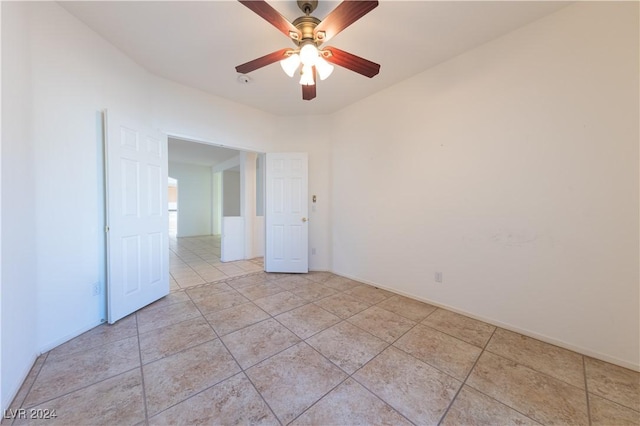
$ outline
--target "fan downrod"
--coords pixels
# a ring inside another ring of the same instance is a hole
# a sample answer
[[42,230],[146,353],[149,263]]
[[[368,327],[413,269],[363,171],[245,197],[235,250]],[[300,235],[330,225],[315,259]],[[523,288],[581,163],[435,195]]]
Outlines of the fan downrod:
[[316,9],[318,4],[318,0],[297,0],[297,4],[301,11],[307,15],[309,15]]

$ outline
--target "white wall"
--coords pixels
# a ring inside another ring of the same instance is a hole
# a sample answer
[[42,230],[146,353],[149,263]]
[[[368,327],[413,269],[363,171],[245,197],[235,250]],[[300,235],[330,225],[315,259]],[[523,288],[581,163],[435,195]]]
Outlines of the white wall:
[[[32,135],[34,147],[35,193],[36,205],[34,222],[29,224],[36,229],[37,285],[37,340],[39,350],[47,350],[87,329],[99,324],[104,317],[104,239],[102,172],[100,163],[102,152],[97,112],[104,108],[126,112],[140,120],[151,122],[148,106],[151,82],[147,73],[115,48],[97,36],[55,3],[43,2],[28,5],[30,26],[29,30],[33,86]],[[92,296],[92,288],[95,282],[102,284],[103,296]]]
[[169,175],[178,180],[178,237],[182,237],[208,235],[212,235],[212,217],[213,213],[212,208],[212,172],[210,167],[191,164],[178,163],[169,161]]
[[223,187],[223,216],[241,216],[240,183],[240,172],[237,171],[225,170],[222,175],[223,177],[222,181]]
[[37,292],[37,279],[36,234],[34,226],[37,202],[35,195],[34,145],[32,135],[30,112],[32,105],[31,61],[28,54],[30,39],[22,36],[28,31],[28,11],[24,4],[2,2],[2,114],[1,179],[2,227],[1,241],[2,260],[0,301],[1,347],[0,400],[1,408],[6,408],[16,394],[19,385],[26,376],[36,356],[38,347],[36,335],[37,312],[33,297]]
[[[337,113],[333,123],[333,270],[411,295],[632,368],[640,368],[639,292],[638,83],[638,3],[578,3],[460,56]],[[443,284],[434,283],[434,271],[443,272]]]
[[256,163],[256,211],[256,215],[260,217],[264,216],[264,212],[265,202],[264,198],[265,192],[264,172],[265,172],[265,154],[261,154],[257,156]]
[[240,153],[238,155],[223,162],[217,164],[212,167],[213,179],[213,197],[214,213],[213,222],[214,224],[213,233],[217,235],[222,234],[223,202],[224,201],[223,172],[228,169],[240,166]]
[[215,235],[221,235],[222,217],[222,172],[215,172],[212,170],[213,177],[212,182],[213,182],[212,193],[212,233]]
[[250,152],[240,152],[240,171],[239,175],[240,181],[240,213],[244,219],[244,259],[251,259],[263,255],[254,250],[255,245],[261,238],[256,234],[260,230],[258,225],[256,212],[257,194],[257,154]]
[[255,213],[253,247],[252,254],[256,257],[263,257],[265,252],[265,221],[264,212],[265,202],[264,198],[265,194],[265,154],[259,154],[256,159],[256,179],[255,188],[256,192],[255,205]]
[[243,105],[238,104],[161,78],[153,76],[149,78],[155,83],[152,101],[154,119],[158,127],[165,133],[177,137],[181,137],[191,140],[222,145],[229,148],[259,152],[278,150],[282,143],[273,136],[274,130],[273,120],[274,116]]

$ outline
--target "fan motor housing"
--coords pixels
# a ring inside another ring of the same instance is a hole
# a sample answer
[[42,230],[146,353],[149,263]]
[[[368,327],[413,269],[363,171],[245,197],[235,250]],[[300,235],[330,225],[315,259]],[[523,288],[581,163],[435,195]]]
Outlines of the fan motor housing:
[[298,44],[308,40],[314,40],[314,30],[321,21],[319,19],[312,16],[302,16],[293,21],[293,25],[301,32],[301,37]]

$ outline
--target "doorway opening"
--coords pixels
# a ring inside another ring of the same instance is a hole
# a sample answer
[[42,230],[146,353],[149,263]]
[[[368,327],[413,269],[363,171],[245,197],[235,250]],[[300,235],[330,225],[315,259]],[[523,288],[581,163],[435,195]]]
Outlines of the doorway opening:
[[[257,175],[265,169],[259,167],[261,154],[211,144],[187,138],[168,136],[168,173],[176,182],[176,214],[169,213],[170,253],[170,282],[172,291],[263,270],[264,240],[264,207],[257,204],[264,202],[264,188],[259,185],[263,178]],[[175,231],[173,234],[171,219],[175,215]]]

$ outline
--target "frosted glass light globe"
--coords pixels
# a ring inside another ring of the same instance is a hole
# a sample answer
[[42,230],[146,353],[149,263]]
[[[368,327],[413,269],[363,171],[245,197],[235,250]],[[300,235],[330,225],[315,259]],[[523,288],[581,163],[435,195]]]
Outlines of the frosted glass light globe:
[[279,62],[282,68],[289,77],[293,77],[294,74],[298,67],[300,63],[300,58],[298,54],[292,54],[287,58]]
[[316,69],[321,80],[324,80],[330,76],[334,69],[334,66],[329,63],[323,58],[319,56],[316,61]]
[[314,66],[318,56],[318,50],[315,45],[311,44],[306,44],[301,48],[300,53],[300,59],[303,64],[309,66]]
[[314,85],[315,83],[313,76],[313,70],[311,66],[309,65],[304,65],[302,68],[302,72],[300,81],[298,82],[302,85]]

